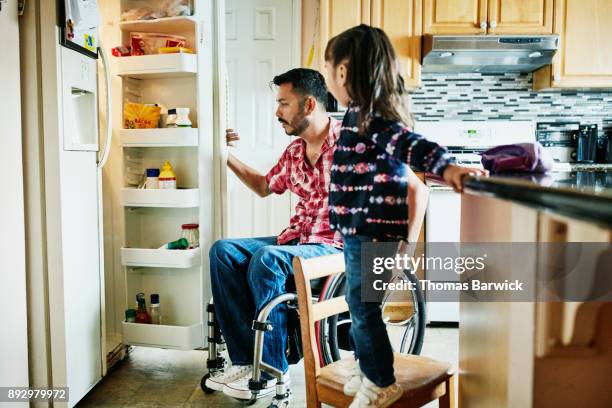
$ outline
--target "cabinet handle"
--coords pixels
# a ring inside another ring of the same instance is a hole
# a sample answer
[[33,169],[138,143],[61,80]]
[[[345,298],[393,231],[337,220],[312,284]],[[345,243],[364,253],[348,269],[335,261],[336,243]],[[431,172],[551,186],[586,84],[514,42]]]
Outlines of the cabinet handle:
[[481,30],[486,31],[487,27],[487,22],[485,21],[481,21],[480,26]]
[[490,28],[495,29],[497,25],[496,21],[492,21],[490,24]]

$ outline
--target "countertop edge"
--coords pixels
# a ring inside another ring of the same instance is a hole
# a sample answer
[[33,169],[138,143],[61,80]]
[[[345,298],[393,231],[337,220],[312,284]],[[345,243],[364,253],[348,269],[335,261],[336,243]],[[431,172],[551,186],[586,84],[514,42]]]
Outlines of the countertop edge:
[[[542,210],[547,210],[562,215],[604,226],[612,229],[612,199],[605,196],[568,189],[546,187],[524,181],[502,178],[493,176],[489,177],[470,176],[465,179],[464,192],[469,194],[490,196],[515,202]],[[432,181],[440,182],[440,178],[436,178]]]

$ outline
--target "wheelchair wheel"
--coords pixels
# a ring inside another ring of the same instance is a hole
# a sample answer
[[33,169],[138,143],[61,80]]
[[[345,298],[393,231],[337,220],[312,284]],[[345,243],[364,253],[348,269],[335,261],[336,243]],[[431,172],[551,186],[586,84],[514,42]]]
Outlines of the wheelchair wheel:
[[[412,314],[403,324],[406,328],[403,334],[399,350],[402,354],[420,354],[423,344],[426,320],[425,311],[425,302],[423,292],[417,277],[406,271],[405,278],[414,284],[415,289],[411,293],[410,303]],[[339,315],[332,316],[321,321],[318,340],[320,345],[324,364],[329,364],[340,359],[340,350],[351,350],[349,330],[351,322],[349,313],[344,313]],[[333,278],[326,292],[321,294],[321,299],[328,299],[343,295],[346,291],[346,283],[345,274]]]
[[412,300],[414,312],[407,322],[400,346],[400,353],[405,354],[410,354],[419,355],[421,351],[423,343],[426,325],[426,311],[424,295],[417,276],[405,270],[405,275],[408,281],[412,282],[415,288],[412,292]]
[[212,374],[208,373],[202,377],[200,384],[201,389],[202,389],[205,394],[211,394],[215,392],[216,391],[206,386],[206,380],[211,377],[209,376]]

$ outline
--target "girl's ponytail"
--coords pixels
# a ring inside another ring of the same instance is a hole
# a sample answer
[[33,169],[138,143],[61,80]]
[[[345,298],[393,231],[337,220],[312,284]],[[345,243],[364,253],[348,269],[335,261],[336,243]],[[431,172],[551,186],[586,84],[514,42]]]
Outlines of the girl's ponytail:
[[403,79],[399,73],[399,64],[388,36],[380,29],[361,24],[346,31],[329,40],[325,52],[325,60],[335,67],[342,63],[347,65],[347,92],[353,103],[360,108],[360,122],[365,125],[368,119],[374,115],[390,120],[401,122],[410,127],[412,123],[405,101],[406,95]]

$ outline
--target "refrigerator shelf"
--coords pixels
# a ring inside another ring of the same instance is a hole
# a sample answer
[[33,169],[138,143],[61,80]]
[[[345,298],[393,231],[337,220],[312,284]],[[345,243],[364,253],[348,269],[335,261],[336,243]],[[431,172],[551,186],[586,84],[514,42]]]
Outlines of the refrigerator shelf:
[[123,188],[121,191],[122,205],[128,207],[146,207],[169,208],[194,208],[199,206],[199,188],[187,189],[151,189]]
[[121,139],[121,143],[123,147],[198,147],[198,128],[156,128],[154,129],[121,129],[120,133]]
[[141,79],[158,79],[195,76],[197,73],[197,59],[195,54],[177,53],[172,54],[160,54],[137,56],[121,57],[117,58],[117,72],[119,76]]
[[197,20],[192,16],[178,16],[147,20],[143,20],[123,21],[119,23],[120,29],[127,32],[153,32],[173,34],[194,30],[197,24]]
[[191,350],[204,346],[204,328],[202,323],[186,326],[159,325],[122,322],[123,339],[123,343],[128,345],[154,347],[185,350]]
[[201,265],[201,248],[181,250],[150,249],[144,248],[127,248],[125,247],[121,249],[121,258],[123,266],[141,267],[168,268],[189,268]]

